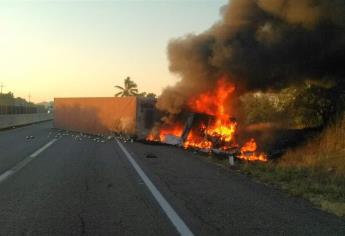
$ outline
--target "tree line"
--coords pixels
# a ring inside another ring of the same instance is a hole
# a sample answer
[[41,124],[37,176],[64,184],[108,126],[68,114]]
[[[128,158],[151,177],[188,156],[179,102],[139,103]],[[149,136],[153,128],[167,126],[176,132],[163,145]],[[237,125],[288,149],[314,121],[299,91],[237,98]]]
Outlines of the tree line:
[[26,100],[26,99],[19,97],[15,97],[13,93],[11,92],[6,93],[0,94],[0,105],[15,106],[35,106],[35,104]]
[[20,97],[15,97],[14,93],[10,92],[6,93],[4,93],[0,94],[0,98],[1,114],[16,113],[30,113],[41,112],[45,112],[47,108],[44,105],[36,104],[25,99]]
[[324,126],[333,121],[343,114],[345,110],[345,93],[341,96],[336,96],[338,87],[334,86],[331,84],[322,84],[311,81],[307,81],[302,84],[294,85],[276,92],[265,92],[249,93],[241,97],[241,111],[244,115],[246,124],[250,124],[270,122],[280,124],[289,127],[298,127],[302,128],[307,127],[317,127]]

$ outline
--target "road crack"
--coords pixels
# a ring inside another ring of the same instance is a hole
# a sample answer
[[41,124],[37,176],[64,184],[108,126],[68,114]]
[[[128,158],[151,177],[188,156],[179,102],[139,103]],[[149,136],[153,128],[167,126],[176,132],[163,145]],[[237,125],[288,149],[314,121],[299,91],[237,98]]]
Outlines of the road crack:
[[81,231],[80,236],[84,236],[86,232],[85,222],[83,216],[82,218],[81,212],[79,215],[78,213],[79,220],[80,218]]

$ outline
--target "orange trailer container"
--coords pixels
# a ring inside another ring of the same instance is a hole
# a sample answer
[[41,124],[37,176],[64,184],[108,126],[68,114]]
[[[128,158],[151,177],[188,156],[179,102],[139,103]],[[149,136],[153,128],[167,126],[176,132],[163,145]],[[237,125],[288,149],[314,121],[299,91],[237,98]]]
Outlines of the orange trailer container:
[[152,127],[154,123],[155,115],[155,110],[154,106],[155,102],[153,99],[133,97],[99,97],[95,98],[54,98],[54,126],[57,128],[93,134],[108,134],[116,132],[122,132],[140,138],[144,138]]

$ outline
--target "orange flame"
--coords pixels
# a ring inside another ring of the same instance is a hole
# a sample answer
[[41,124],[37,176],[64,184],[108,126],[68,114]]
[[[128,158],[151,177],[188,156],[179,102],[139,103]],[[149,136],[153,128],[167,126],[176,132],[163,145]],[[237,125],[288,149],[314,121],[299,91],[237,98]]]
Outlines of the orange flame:
[[175,123],[174,125],[161,128],[158,132],[151,132],[146,139],[146,140],[150,141],[154,141],[165,142],[166,140],[167,135],[172,135],[178,137],[180,137],[182,134],[183,130],[183,126],[179,123]]
[[212,142],[208,141],[206,138],[201,136],[197,134],[194,133],[196,132],[191,131],[188,135],[187,139],[186,140],[183,145],[185,147],[183,148],[196,147],[202,149],[211,149],[213,145]]
[[188,136],[186,141],[185,146],[191,147],[206,148],[212,148],[213,146],[212,142],[207,141],[207,137],[217,137],[218,140],[228,143],[233,141],[236,129],[237,123],[234,121],[230,121],[230,116],[225,109],[225,105],[228,100],[230,95],[235,91],[235,87],[231,84],[224,78],[218,80],[214,91],[209,91],[191,99],[188,104],[190,109],[195,112],[211,115],[215,117],[215,121],[207,127],[204,124],[204,137],[199,137],[192,133]]
[[257,147],[257,145],[254,139],[252,138],[244,144],[241,149],[241,152],[252,152],[256,151]]
[[219,119],[226,120],[230,118],[225,109],[225,104],[228,99],[230,94],[234,92],[235,88],[233,85],[228,82],[225,78],[222,78],[217,81],[215,91],[209,91],[205,93],[201,94],[195,98],[190,99],[188,104],[191,110],[196,112],[203,113],[217,117]]
[[247,160],[250,161],[262,161],[266,162],[267,160],[267,155],[263,153],[256,153],[257,147],[257,145],[254,139],[252,138],[244,144],[240,150],[241,151],[241,155],[237,156],[241,159]]
[[[222,78],[217,81],[215,89],[198,95],[198,96],[191,98],[188,102],[189,109],[195,112],[209,115],[215,118],[207,124],[199,124],[199,127],[194,127],[189,133],[183,144],[183,148],[196,148],[210,150],[213,148],[217,148],[226,151],[238,146],[235,141],[235,137],[237,125],[237,122],[231,119],[229,112],[225,108],[229,101],[231,95],[235,90],[234,84],[229,83],[226,78]],[[244,144],[240,150],[240,154],[239,158],[251,161],[267,161],[267,157],[264,153],[256,154],[257,144],[253,138]],[[151,133],[147,138],[148,140],[164,142],[166,135],[173,135],[177,137],[181,137],[183,130],[183,125],[177,123],[167,127],[161,128],[158,135],[155,136]]]

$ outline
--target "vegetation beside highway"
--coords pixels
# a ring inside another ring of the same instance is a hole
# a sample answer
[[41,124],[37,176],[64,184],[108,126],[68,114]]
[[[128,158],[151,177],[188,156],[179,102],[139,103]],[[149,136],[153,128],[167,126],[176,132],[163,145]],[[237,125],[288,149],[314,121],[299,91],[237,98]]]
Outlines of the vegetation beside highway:
[[319,207],[329,212],[331,212],[339,216],[345,216],[345,115],[333,123],[328,126],[321,134],[300,147],[288,151],[280,159],[266,163],[245,163],[240,166],[241,170],[259,179],[264,182],[276,185],[287,191],[295,196],[301,196],[309,200]]
[[[48,102],[34,103],[25,99],[26,98],[16,97],[13,92],[9,92],[5,93],[0,93],[0,114],[20,114],[41,112],[47,112],[47,110],[51,110],[53,106],[53,102]],[[30,95],[29,98],[30,100]]]

